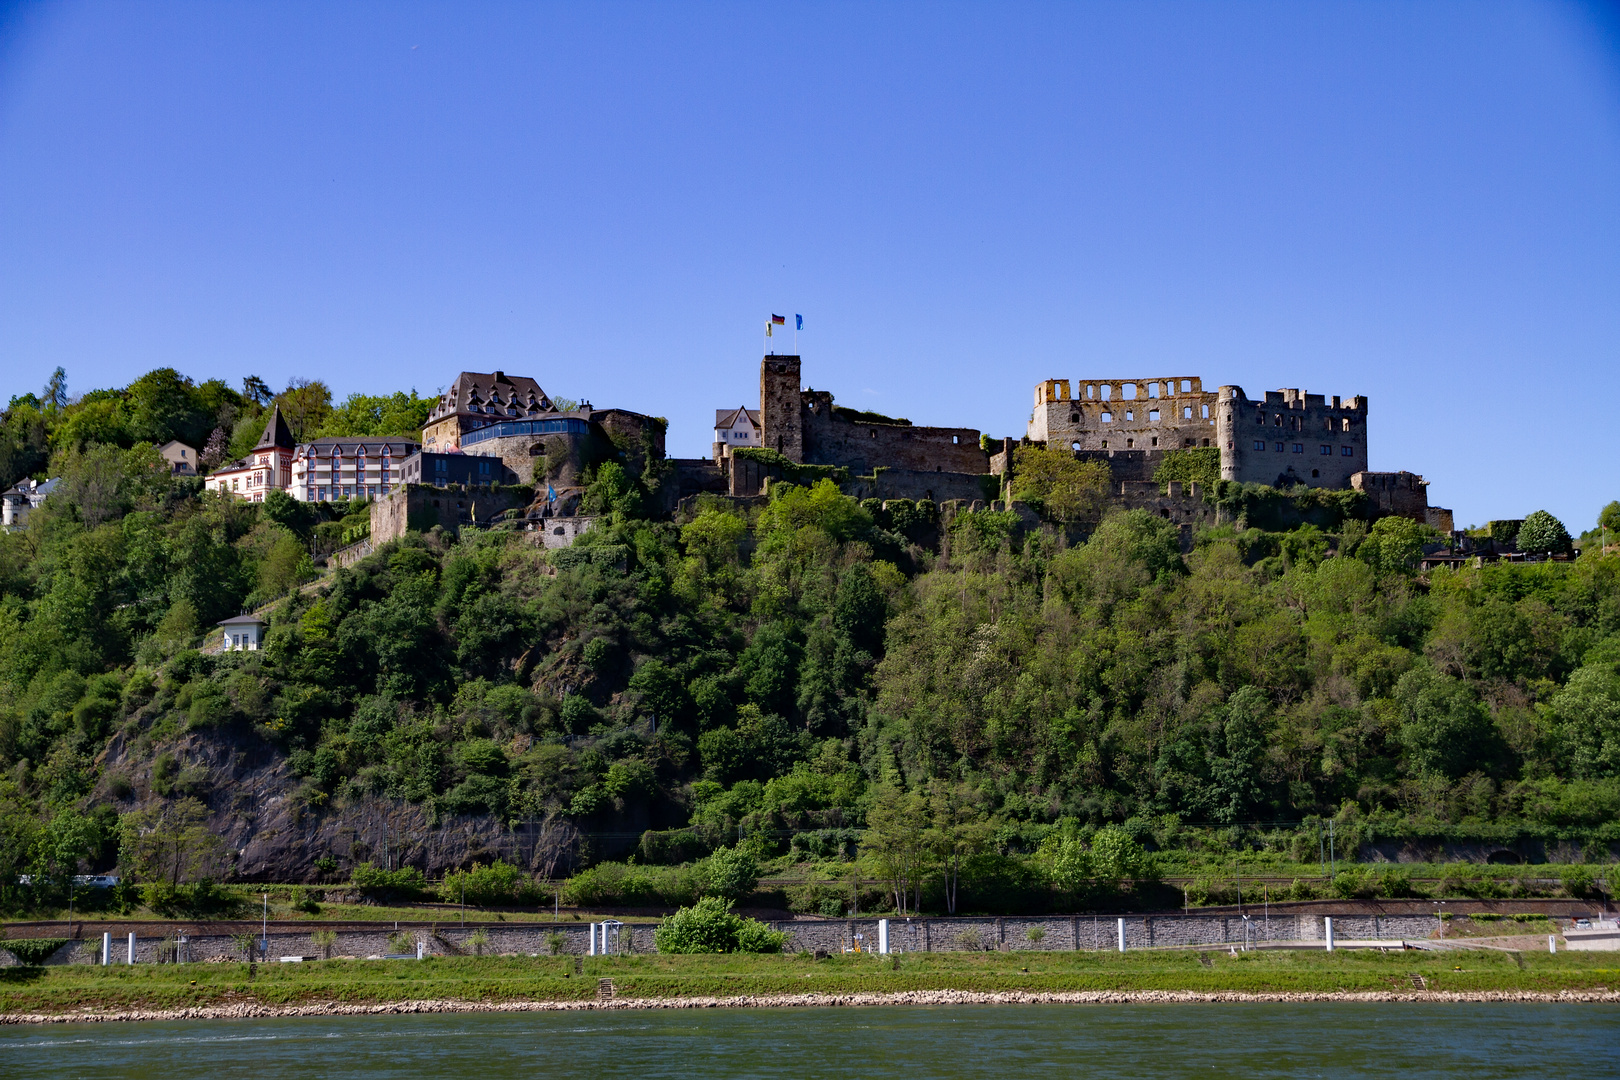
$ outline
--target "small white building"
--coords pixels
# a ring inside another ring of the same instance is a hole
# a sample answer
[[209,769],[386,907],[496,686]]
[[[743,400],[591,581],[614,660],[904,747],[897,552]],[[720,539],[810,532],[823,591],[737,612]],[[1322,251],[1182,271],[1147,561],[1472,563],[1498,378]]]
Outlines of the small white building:
[[32,509],[38,508],[56,487],[59,481],[53,478],[42,482],[30,479],[25,480],[0,495],[0,524],[8,531],[23,528]]
[[218,625],[222,627],[224,634],[223,651],[257,651],[261,646],[266,622],[254,616],[245,614],[221,621]]
[[169,463],[173,476],[194,476],[199,474],[198,453],[195,448],[176,440],[172,440],[156,448],[159,454]]
[[714,439],[714,460],[718,463],[730,454],[731,449],[738,447],[758,447],[762,445],[760,415],[759,409],[750,409],[745,406],[737,409],[720,409],[716,411]]

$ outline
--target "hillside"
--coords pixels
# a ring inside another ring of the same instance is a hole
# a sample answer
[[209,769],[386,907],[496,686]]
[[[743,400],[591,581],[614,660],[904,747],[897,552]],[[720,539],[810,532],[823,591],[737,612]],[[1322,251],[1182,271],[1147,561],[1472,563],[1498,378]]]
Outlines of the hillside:
[[[623,470],[601,468],[585,499],[602,521],[569,549],[548,552],[519,530],[412,533],[347,570],[317,571],[309,553],[357,504],[232,503],[162,469],[149,443],[176,430],[247,432],[264,405],[219,388],[213,405],[182,385],[192,412],[145,407],[139,388],[63,403],[13,402],[0,429],[8,478],[61,476],[62,484],[22,531],[0,535],[0,899],[12,910],[58,903],[71,873],[119,867],[131,879],[341,880],[367,860],[440,872],[498,856],[548,875],[612,858],[675,863],[740,843],[760,858],[838,859],[870,827],[865,854],[928,908],[965,858],[1062,889],[1076,877],[1146,877],[1140,866],[1106,870],[1105,836],[1123,836],[1147,852],[1215,859],[1246,845],[1301,863],[1318,858],[1318,821],[1332,817],[1338,851],[1438,852],[1448,843],[1560,862],[1611,861],[1620,810],[1620,558],[1591,551],[1575,560],[1416,573],[1422,527],[1398,518],[1366,521],[1354,501],[1216,485],[1240,524],[1199,532],[1185,552],[1173,526],[1143,512],[1073,513],[1054,495],[1016,512],[848,499],[830,482],[773,486],[768,502],[696,501],[671,520],[647,520]],[[210,654],[199,649],[214,622],[249,607],[270,622],[263,651]]]

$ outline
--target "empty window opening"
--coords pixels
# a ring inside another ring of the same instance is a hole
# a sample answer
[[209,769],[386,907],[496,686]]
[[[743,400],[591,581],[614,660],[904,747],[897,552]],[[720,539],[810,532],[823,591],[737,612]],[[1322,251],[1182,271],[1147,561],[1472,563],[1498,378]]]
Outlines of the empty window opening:
[[1187,393],[1191,392],[1191,380],[1185,379],[1181,381],[1181,390],[1183,393]]
[[1101,422],[1106,423],[1112,423],[1112,413],[1106,411],[1101,414]]
[[1313,478],[1319,478],[1320,474],[1320,469],[1313,469],[1311,474]]
[[1078,424],[1080,421],[1080,413],[1071,413],[1068,421],[1072,424]]
[[1097,398],[1097,387],[1093,384],[1087,384],[1086,389],[1085,398],[1093,400]]
[[1156,422],[1160,420],[1160,411],[1156,409],[1149,411],[1148,418],[1150,422]]
[[953,445],[959,445],[960,441],[960,437],[952,435],[952,441]]
[[1148,386],[1148,391],[1147,396],[1150,398],[1158,398],[1160,395],[1160,385],[1157,383],[1150,383]]
[[1283,418],[1281,414],[1274,414],[1274,426],[1281,427],[1283,424]]
[[1109,444],[1107,440],[1101,440],[1101,448],[1106,449],[1108,448]]
[[1209,447],[1209,439],[1205,437],[1202,441],[1202,447]]
[[1128,438],[1127,441],[1127,449],[1134,448],[1134,439]]
[[1193,410],[1191,406],[1183,407],[1183,411],[1182,413],[1183,419],[1189,419],[1193,418]]
[[1071,450],[1075,451],[1079,451],[1083,448],[1079,441],[1075,441],[1071,443]]
[[1202,406],[1202,418],[1209,418],[1209,407],[1207,404]]
[[1351,420],[1345,417],[1342,421],[1342,425],[1341,430],[1347,432],[1351,430]]
[[1159,442],[1158,437],[1152,437],[1150,440],[1150,445],[1153,447],[1157,447]]
[[1106,401],[1112,400],[1112,388],[1111,384],[1101,384],[1100,389],[1101,400]]
[[1126,383],[1121,385],[1121,398],[1128,400],[1134,400],[1138,395],[1138,385],[1134,383]]
[[1134,421],[1134,410],[1127,410],[1124,418],[1128,421]]

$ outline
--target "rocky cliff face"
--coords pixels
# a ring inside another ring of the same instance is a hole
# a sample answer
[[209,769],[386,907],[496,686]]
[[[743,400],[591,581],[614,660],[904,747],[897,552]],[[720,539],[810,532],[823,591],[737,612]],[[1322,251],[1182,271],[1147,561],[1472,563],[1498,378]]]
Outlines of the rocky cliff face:
[[[113,737],[101,759],[103,796],[123,813],[159,800],[159,788],[198,797],[211,811],[210,828],[224,839],[234,854],[234,876],[242,880],[313,883],[347,877],[350,867],[369,860],[380,866],[417,866],[431,877],[476,861],[487,863],[498,857],[532,870],[540,842],[538,825],[510,829],[490,815],[432,817],[427,807],[384,797],[320,800],[301,792],[302,780],[288,770],[287,758],[257,736],[220,730],[186,732],[157,749],[138,737],[133,744],[120,735]],[[316,862],[329,855],[339,869],[325,874]]]

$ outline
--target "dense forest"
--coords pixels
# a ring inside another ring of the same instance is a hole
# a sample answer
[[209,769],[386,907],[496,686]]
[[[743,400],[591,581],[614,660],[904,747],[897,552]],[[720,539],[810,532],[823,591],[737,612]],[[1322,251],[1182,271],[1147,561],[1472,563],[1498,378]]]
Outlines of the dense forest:
[[[866,857],[925,907],[951,892],[962,858],[1002,857],[1050,878],[1140,874],[1141,854],[1294,835],[1297,859],[1317,857],[1314,823],[1330,818],[1349,841],[1534,843],[1603,863],[1620,837],[1620,561],[1590,541],[1571,559],[1418,572],[1427,528],[1397,517],[1372,520],[1356,494],[1211,485],[1233,524],[1183,536],[1157,516],[1108,510],[1098,478],[1063,451],[1022,448],[1018,507],[984,510],[851,500],[830,481],[774,484],[767,500],[697,499],[670,520],[647,520],[634,471],[608,463],[593,472],[586,505],[602,519],[571,548],[548,552],[515,528],[409,534],[346,570],[317,568],[318,534],[365,510],[362,504],[244,503],[202,492],[200,480],[171,477],[151,448],[171,437],[208,446],[214,463],[252,444],[274,400],[301,435],[411,433],[429,403],[412,392],[333,403],[321,384],[232,389],[159,370],[122,389],[68,398],[60,371],[44,394],[14,399],[0,421],[0,483],[56,476],[60,485],[22,530],[0,536],[0,887],[8,907],[47,903],[53,884],[90,869],[152,874],[139,843],[157,819],[193,808],[193,839],[223,798],[173,747],[195,735],[273,748],[299,780],[290,797],[310,816],[383,795],[423,806],[432,815],[566,823],[575,841],[560,867],[577,871],[603,860],[678,864],[730,846],[762,860]],[[202,652],[216,620],[258,608],[270,622],[262,652]],[[329,880],[356,870],[310,852]],[[230,877],[229,852],[195,872]]]

